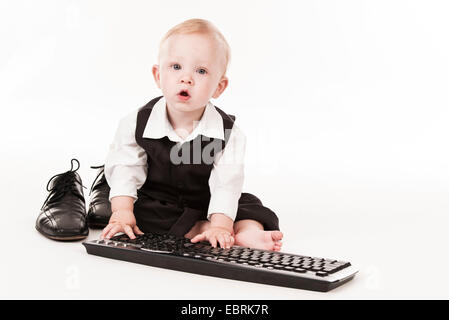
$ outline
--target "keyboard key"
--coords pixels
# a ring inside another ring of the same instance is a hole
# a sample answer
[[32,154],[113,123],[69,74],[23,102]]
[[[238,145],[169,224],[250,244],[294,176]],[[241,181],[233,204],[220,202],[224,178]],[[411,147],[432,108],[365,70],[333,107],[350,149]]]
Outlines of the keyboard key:
[[260,261],[260,258],[258,257],[250,257],[250,260],[255,261]]
[[295,268],[294,271],[300,273],[304,273],[308,271],[302,268]]
[[272,254],[270,253],[264,253],[263,252],[262,257],[271,257]]
[[308,270],[312,268],[310,265],[301,265],[301,267],[300,268]]

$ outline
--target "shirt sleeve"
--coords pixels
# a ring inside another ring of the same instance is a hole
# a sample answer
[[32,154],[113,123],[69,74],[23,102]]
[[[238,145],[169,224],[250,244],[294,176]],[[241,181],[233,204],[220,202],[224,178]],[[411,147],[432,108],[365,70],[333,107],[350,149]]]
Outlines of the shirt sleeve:
[[135,202],[137,199],[137,190],[143,186],[147,176],[147,156],[145,150],[137,144],[135,137],[137,110],[136,110],[121,120],[112,143],[110,146],[105,163],[105,177],[111,189],[109,196],[109,200],[117,196],[128,196],[133,197]]
[[237,213],[238,204],[241,195],[244,179],[244,160],[246,144],[246,137],[240,129],[234,124],[229,140],[225,147],[215,158],[209,181],[211,197],[209,205],[207,219],[210,220],[210,216],[215,213],[223,213],[234,221]]

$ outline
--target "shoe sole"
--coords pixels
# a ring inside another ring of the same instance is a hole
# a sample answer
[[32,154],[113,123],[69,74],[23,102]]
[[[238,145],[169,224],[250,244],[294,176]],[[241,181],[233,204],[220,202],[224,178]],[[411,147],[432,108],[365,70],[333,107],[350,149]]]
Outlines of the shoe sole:
[[49,235],[43,232],[36,227],[35,227],[38,232],[44,236],[48,238],[53,240],[64,241],[70,241],[81,240],[87,238],[88,235],[79,235],[75,236],[61,237]]

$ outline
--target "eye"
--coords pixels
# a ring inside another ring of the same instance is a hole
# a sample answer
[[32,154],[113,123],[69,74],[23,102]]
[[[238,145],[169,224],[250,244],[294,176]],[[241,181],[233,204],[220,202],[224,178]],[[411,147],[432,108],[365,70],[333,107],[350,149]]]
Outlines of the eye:
[[176,70],[180,70],[181,68],[182,67],[178,64],[173,64],[172,67]]
[[201,68],[197,70],[199,71],[198,72],[201,74],[206,74],[207,72],[205,69]]

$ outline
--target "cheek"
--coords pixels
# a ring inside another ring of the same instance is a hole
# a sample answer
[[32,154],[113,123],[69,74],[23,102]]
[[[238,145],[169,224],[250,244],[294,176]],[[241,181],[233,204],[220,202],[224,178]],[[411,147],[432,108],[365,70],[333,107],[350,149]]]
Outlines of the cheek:
[[214,83],[208,79],[198,79],[196,83],[198,84],[198,87],[201,87],[201,91],[208,94],[213,94],[211,93],[215,92],[216,87]]
[[166,90],[171,88],[173,86],[172,84],[174,80],[172,78],[174,77],[169,73],[163,73],[165,74],[161,74],[160,79],[161,87]]

